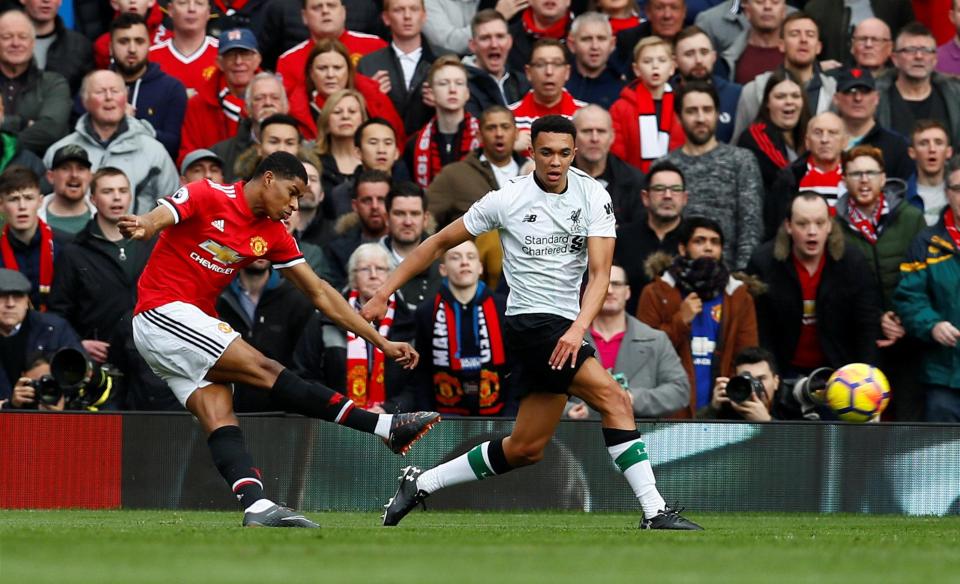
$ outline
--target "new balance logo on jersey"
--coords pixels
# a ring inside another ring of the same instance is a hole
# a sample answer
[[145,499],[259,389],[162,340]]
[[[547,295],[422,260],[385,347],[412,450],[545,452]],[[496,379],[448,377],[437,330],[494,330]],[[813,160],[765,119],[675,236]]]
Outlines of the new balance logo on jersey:
[[211,224],[214,228],[221,232],[224,232],[224,228],[225,224],[224,220],[220,219],[219,219],[212,221]]
[[537,214],[528,214],[523,217],[522,222],[536,222],[537,218]]
[[605,214],[609,215],[614,213],[612,212],[614,212],[612,203],[608,203],[604,205]]

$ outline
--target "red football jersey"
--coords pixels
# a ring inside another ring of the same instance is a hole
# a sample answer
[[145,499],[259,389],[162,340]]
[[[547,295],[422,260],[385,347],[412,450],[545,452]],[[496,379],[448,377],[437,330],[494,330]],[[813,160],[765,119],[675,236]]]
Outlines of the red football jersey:
[[193,96],[198,88],[217,71],[216,61],[218,50],[218,40],[207,35],[203,44],[196,52],[189,56],[185,56],[175,48],[172,36],[152,46],[149,51],[148,58],[151,62],[157,63],[163,72],[181,81],[188,91],[188,96]]
[[253,215],[244,197],[243,182],[224,186],[205,179],[184,186],[171,196],[158,201],[174,213],[176,224],[162,232],[138,284],[138,301],[134,314],[177,301],[193,304],[207,314],[216,317],[215,303],[222,290],[234,279],[236,272],[257,259],[269,259],[275,268],[287,268],[304,261],[296,241],[287,231],[284,223]]
[[547,107],[534,100],[534,93],[531,89],[522,99],[509,106],[515,117],[517,129],[521,131],[529,131],[534,121],[546,115],[560,115],[570,119],[580,108],[585,107],[586,103],[576,99],[564,88],[560,102],[552,107]]
[[[307,39],[282,54],[278,59],[276,72],[283,78],[284,86],[289,97],[299,85],[305,84],[305,70],[308,58],[314,44],[311,39]],[[378,36],[346,30],[338,39],[347,48],[354,65],[364,56],[387,46],[387,42]]]

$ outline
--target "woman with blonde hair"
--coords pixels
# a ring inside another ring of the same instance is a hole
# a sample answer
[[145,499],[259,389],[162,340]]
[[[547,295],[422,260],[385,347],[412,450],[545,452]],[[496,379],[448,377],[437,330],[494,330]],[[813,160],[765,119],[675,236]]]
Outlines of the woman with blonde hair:
[[324,193],[328,193],[355,173],[357,167],[361,165],[354,142],[354,135],[359,127],[367,118],[366,101],[359,91],[351,89],[342,89],[333,93],[326,99],[317,119],[318,130],[314,150],[322,165],[322,181]]

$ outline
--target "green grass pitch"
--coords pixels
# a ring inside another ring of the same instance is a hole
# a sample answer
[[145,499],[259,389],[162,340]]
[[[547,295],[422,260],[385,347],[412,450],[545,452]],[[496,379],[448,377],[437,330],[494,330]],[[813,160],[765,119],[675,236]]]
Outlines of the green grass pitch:
[[382,528],[374,513],[308,513],[323,526],[318,530],[272,529],[240,529],[240,513],[152,511],[0,511],[0,582],[12,584],[43,583],[165,583],[312,582],[497,584],[502,583],[736,583],[918,583],[960,582],[960,517],[933,518],[851,515],[689,513],[708,530],[696,533],[641,532],[636,529],[639,514],[414,512],[397,528]]

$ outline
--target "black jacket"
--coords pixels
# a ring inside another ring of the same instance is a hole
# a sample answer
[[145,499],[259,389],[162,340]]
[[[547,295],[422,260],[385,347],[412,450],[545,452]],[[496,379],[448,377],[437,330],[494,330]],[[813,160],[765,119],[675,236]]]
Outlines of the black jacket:
[[371,78],[378,70],[385,70],[389,74],[391,89],[388,96],[403,120],[406,135],[413,135],[429,121],[434,114],[434,108],[426,106],[423,102],[422,86],[435,57],[425,39],[423,39],[421,57],[415,68],[409,91],[405,86],[402,67],[392,45],[362,57],[357,66],[357,71]]
[[226,11],[222,10],[216,2],[210,2],[210,19],[207,25],[207,33],[217,39],[222,32],[237,28],[247,28],[252,30],[256,29],[263,20],[266,12],[267,6],[271,4],[270,0],[247,0],[240,9],[236,9],[231,6],[237,2],[229,2],[230,8]]
[[[134,308],[137,295],[137,282],[149,257],[154,242],[146,242],[124,239],[118,245],[105,239],[94,217],[75,237],[74,241],[65,247],[57,261],[52,292],[48,303],[50,311],[62,315],[76,330],[82,339],[108,340],[114,334],[114,328],[123,315]],[[127,259],[122,262],[118,259],[120,248]]]
[[787,211],[794,195],[798,192],[799,184],[807,172],[808,156],[802,156],[780,171],[765,195],[763,209],[764,233],[762,241],[770,241],[775,237],[780,226],[786,216]]
[[225,182],[230,183],[235,182],[241,178],[236,176],[234,169],[237,158],[251,146],[255,143],[253,138],[252,129],[252,121],[248,118],[243,118],[239,123],[236,135],[228,139],[218,142],[209,149],[219,156],[223,162],[222,170],[224,175]]
[[[252,322],[242,307],[239,300],[240,289],[236,280],[224,290],[218,299],[216,307],[220,317],[237,331],[245,341],[268,357],[288,367],[293,364],[293,352],[304,328],[314,311],[312,304],[296,287],[281,278],[278,272],[273,272],[257,304]],[[240,412],[281,411],[282,407],[274,403],[269,392],[237,382],[234,386],[234,410]]]
[[643,213],[643,208],[639,192],[646,184],[646,177],[641,170],[625,162],[614,154],[608,154],[604,173],[597,178],[605,187],[611,198],[617,225],[624,225],[635,221],[639,215]]
[[[843,1],[833,0],[809,0],[803,10],[811,16],[818,26],[822,49],[818,59],[824,60],[833,59],[846,63],[851,63],[851,10]],[[910,0],[871,0],[870,5],[874,16],[884,21],[891,29],[894,40],[902,26],[915,20],[914,12]]]
[[[345,333],[321,313],[315,312],[304,329],[294,354],[294,371],[306,379],[317,381],[338,392],[345,393],[347,352]],[[385,379],[386,401],[383,408],[390,413],[413,411],[415,399],[408,386],[413,374],[389,358],[385,360]],[[387,335],[388,341],[413,342],[415,334],[415,326],[413,314],[402,300],[398,299],[396,306],[393,325]]]
[[[39,307],[49,301],[49,294],[41,295],[39,289],[41,236],[38,228],[32,240],[25,244],[16,237],[10,236],[10,242],[19,271],[30,280],[32,287],[30,297],[33,307]],[[53,229],[54,277],[55,282],[59,259],[63,251],[71,240],[71,235]],[[0,268],[8,268],[0,256]],[[54,284],[50,283],[52,292]],[[0,238],[4,237],[0,231]]]
[[467,66],[468,78],[468,86],[471,97],[464,108],[476,117],[480,116],[485,109],[493,105],[500,105],[505,107],[523,98],[531,88],[530,84],[520,69],[507,69],[509,75],[504,83],[504,92],[506,96],[506,102],[501,94],[498,84],[488,72],[474,66]]
[[82,34],[66,28],[61,18],[57,16],[55,22],[55,30],[56,38],[48,49],[45,70],[60,73],[69,83],[71,94],[76,94],[79,90],[83,77],[94,68],[93,49],[91,41]]
[[898,178],[905,181],[909,181],[911,176],[916,172],[915,162],[908,155],[908,142],[903,136],[884,128],[879,124],[875,124],[873,128],[864,136],[859,145],[871,145],[882,149],[887,178]]
[[629,315],[636,315],[638,304],[643,288],[652,281],[645,269],[646,260],[654,253],[661,252],[674,256],[678,254],[679,233],[682,222],[675,228],[666,234],[662,242],[648,225],[645,209],[638,211],[636,220],[628,224],[619,224],[613,260],[624,269],[630,286],[630,297],[627,302],[626,310]]
[[[49,354],[67,346],[82,351],[84,350],[76,333],[64,319],[57,315],[39,312],[29,309],[19,332],[26,332],[24,357],[28,359],[36,353]],[[10,398],[16,380],[26,367],[25,362],[23,366],[18,372],[6,372],[0,367],[0,400],[6,400]]]
[[[856,361],[876,365],[878,357],[876,342],[880,333],[881,301],[879,288],[872,284],[875,280],[867,261],[859,250],[845,246],[840,226],[835,224],[827,244],[827,256],[816,297],[816,311],[817,335],[828,367],[836,368]],[[803,313],[802,289],[793,263],[790,237],[782,229],[775,240],[761,245],[752,256],[746,271],[760,278],[768,289],[755,300],[760,344],[774,353],[779,368],[784,371],[789,368],[797,347]]]
[[[539,37],[527,30],[524,24],[521,12],[515,20],[509,24],[508,29],[509,34],[513,37],[513,45],[509,53],[507,65],[508,70],[524,70],[524,66],[529,63],[532,53],[533,47]],[[571,18],[566,31],[560,41],[565,44],[565,40],[569,31],[569,26],[573,23]]]

